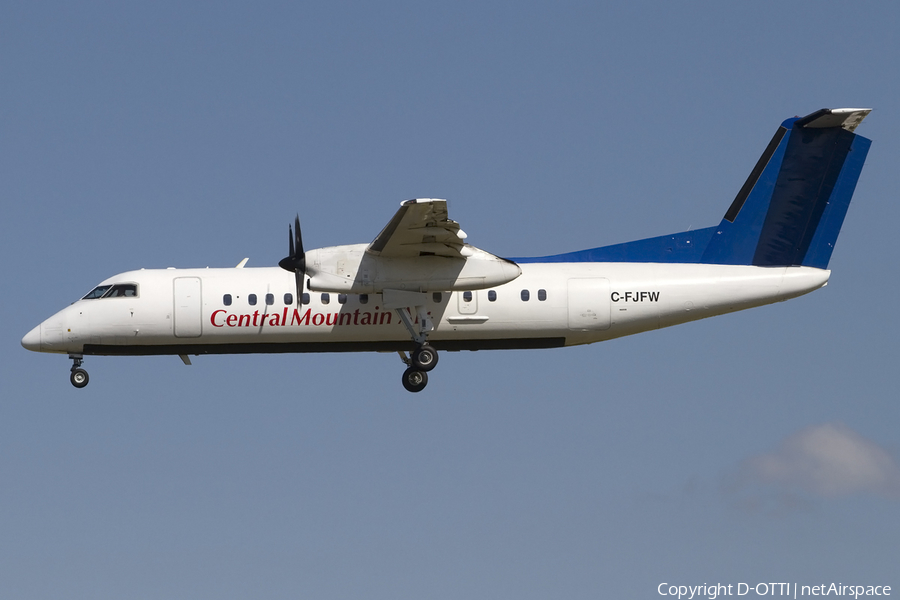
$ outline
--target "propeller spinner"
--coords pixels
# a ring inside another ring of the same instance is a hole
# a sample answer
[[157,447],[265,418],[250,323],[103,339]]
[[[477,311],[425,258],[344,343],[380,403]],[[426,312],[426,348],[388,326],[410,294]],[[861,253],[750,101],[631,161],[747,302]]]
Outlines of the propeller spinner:
[[281,260],[278,264],[281,268],[295,273],[296,293],[297,303],[300,304],[303,283],[303,279],[306,269],[306,262],[305,253],[303,249],[302,238],[300,226],[299,215],[295,217],[294,229],[289,224],[289,255]]

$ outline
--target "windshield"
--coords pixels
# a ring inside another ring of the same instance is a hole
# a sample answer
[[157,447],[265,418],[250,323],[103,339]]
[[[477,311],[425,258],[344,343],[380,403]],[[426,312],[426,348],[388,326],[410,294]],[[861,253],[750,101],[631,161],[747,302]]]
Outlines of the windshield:
[[95,288],[90,292],[81,299],[94,299],[99,298],[112,286],[108,285],[103,286],[99,286]]
[[114,285],[102,285],[95,288],[81,299],[90,299],[120,297],[137,297],[137,284],[116,284]]
[[137,296],[137,286],[134,284],[116,284],[106,293],[102,296],[105,298],[116,297],[133,297]]

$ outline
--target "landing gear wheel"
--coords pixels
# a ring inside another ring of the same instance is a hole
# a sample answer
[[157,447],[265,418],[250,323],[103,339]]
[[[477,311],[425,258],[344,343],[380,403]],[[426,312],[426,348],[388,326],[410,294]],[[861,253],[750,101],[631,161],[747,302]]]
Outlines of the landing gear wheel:
[[415,367],[409,367],[404,371],[402,378],[402,384],[407,391],[415,393],[424,389],[428,381],[428,377],[426,372],[419,370]]
[[425,344],[420,346],[412,353],[411,358],[412,365],[421,371],[426,372],[430,371],[435,368],[438,362],[438,353],[432,346]]
[[77,388],[82,388],[88,385],[89,381],[89,376],[86,370],[79,368],[73,368],[71,372],[70,379],[73,386]]

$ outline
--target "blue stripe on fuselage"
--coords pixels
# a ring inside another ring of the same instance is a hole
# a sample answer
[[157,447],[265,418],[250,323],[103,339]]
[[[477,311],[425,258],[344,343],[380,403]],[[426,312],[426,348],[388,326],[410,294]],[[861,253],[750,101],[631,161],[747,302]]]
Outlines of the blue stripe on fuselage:
[[666,263],[698,263],[713,234],[717,227],[695,230],[602,247],[543,257],[509,258],[515,262],[520,264],[529,263],[607,262]]

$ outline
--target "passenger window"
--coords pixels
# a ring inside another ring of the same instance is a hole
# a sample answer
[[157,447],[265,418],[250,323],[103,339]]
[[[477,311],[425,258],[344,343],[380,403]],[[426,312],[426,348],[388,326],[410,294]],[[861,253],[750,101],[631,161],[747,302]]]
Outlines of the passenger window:
[[284,296],[284,303],[285,305],[289,305],[293,304],[293,295],[290,293],[285,293]]
[[301,303],[305,305],[311,304],[310,303],[310,294],[308,293],[302,293],[301,298]]
[[471,302],[473,298],[473,293],[470,291],[467,291],[463,292],[463,300],[466,302]]
[[547,293],[545,289],[539,289],[538,292],[538,300],[541,301],[546,301],[547,297]]
[[442,301],[442,293],[440,292],[433,292],[433,301],[436,303],[441,303]]
[[90,292],[81,299],[93,299],[100,298],[112,286],[108,285],[103,286],[99,286],[95,288]]
[[257,304],[257,298],[256,294],[249,294],[248,297],[248,301],[249,305],[254,306]]
[[229,294],[225,294],[223,297],[223,304],[226,306],[230,306],[232,303],[232,296]]
[[340,304],[344,304],[346,303],[348,298],[347,294],[338,294],[338,303]]
[[521,291],[521,300],[528,302],[530,298],[530,294],[528,290],[526,289],[525,289]]
[[487,296],[489,301],[492,302],[496,301],[497,297],[496,291],[494,290],[489,290]]
[[326,305],[330,303],[330,297],[329,293],[322,293],[321,296],[321,304]]
[[274,305],[274,294],[268,293],[267,293],[265,298],[266,304],[267,305],[272,306],[270,305]]
[[367,294],[360,294],[359,296],[359,300],[360,304],[364,305],[368,303],[368,299],[369,299]]

